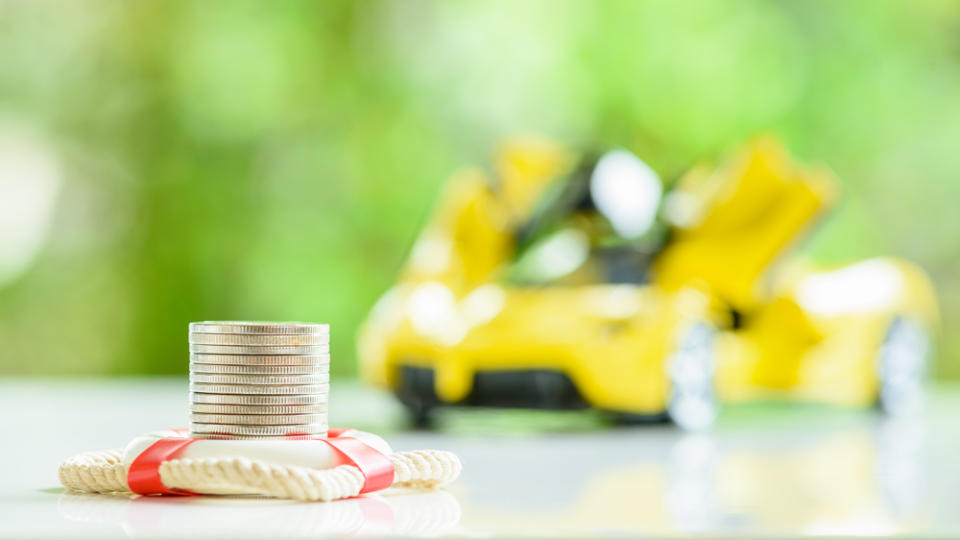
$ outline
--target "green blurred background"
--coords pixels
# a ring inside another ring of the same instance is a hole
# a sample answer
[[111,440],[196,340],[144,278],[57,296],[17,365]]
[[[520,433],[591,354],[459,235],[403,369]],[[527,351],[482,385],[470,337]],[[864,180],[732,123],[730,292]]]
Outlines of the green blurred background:
[[333,374],[354,374],[354,331],[374,300],[389,286],[446,176],[462,164],[486,162],[498,139],[517,133],[540,133],[580,147],[623,146],[634,150],[670,181],[699,159],[714,157],[758,131],[779,133],[798,157],[831,165],[844,183],[844,202],[801,248],[821,262],[837,262],[879,254],[903,255],[923,265],[935,280],[943,309],[944,333],[937,373],[943,378],[960,376],[960,214],[960,3],[951,1],[595,2],[585,1],[495,2],[0,2],[0,374],[69,374],[185,373],[187,321],[209,319],[308,320],[333,324]]

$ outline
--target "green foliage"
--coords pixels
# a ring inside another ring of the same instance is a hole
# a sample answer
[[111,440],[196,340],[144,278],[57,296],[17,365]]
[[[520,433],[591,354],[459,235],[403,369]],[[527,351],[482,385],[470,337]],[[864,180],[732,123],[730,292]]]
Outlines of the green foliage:
[[588,148],[625,145],[671,180],[701,158],[711,158],[757,132],[776,131],[802,158],[831,164],[845,183],[845,202],[803,248],[824,262],[888,253],[908,257],[923,265],[936,279],[946,320],[940,374],[960,375],[960,246],[956,201],[960,199],[960,50],[957,46],[960,4],[947,1],[700,2],[547,0],[514,2],[10,2],[0,5],[0,125],[28,125],[53,147],[64,168],[55,217],[39,255],[21,275],[0,285],[0,373],[175,373],[185,371],[186,322],[201,319],[298,319],[333,323],[334,373],[353,374],[353,332],[375,299],[390,284],[444,177],[464,163],[484,163],[500,136],[533,131]]

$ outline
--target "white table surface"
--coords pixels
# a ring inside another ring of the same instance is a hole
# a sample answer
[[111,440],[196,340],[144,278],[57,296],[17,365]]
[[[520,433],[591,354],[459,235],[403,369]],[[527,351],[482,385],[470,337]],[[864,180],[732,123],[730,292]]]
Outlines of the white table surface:
[[920,534],[960,538],[960,392],[939,388],[922,418],[890,422],[868,412],[855,413],[807,407],[740,408],[724,411],[720,424],[709,433],[685,434],[664,425],[613,429],[599,425],[594,415],[455,411],[442,415],[439,432],[399,432],[400,411],[392,399],[349,382],[334,381],[331,399],[331,424],[379,431],[396,449],[439,448],[458,452],[465,466],[461,479],[446,490],[422,493],[391,493],[329,503],[306,503],[250,498],[210,497],[130,498],[66,493],[58,484],[56,472],[60,460],[83,451],[123,446],[132,436],[158,428],[185,425],[187,394],[184,378],[64,380],[0,379],[2,481],[0,485],[0,537],[128,537],[437,536],[532,536],[663,535],[756,536]]

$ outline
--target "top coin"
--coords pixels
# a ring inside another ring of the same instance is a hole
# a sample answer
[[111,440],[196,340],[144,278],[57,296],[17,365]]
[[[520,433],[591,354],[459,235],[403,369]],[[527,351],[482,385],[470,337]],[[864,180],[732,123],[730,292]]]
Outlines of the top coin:
[[323,324],[292,322],[278,322],[232,321],[203,321],[189,323],[189,331],[193,333],[245,334],[313,335],[318,334],[329,335],[329,324]]

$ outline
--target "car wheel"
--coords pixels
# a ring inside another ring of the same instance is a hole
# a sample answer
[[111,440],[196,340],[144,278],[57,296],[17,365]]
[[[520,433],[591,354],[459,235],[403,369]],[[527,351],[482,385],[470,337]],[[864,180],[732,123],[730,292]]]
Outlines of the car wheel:
[[420,404],[404,404],[407,412],[407,418],[408,426],[412,429],[431,429],[435,427],[435,423],[434,408]]
[[427,429],[433,427],[433,412],[439,402],[434,389],[434,383],[435,377],[433,369],[419,367],[403,366],[400,371],[400,380],[395,392],[398,399],[404,406],[407,412],[410,427],[421,429]]
[[681,336],[673,353],[667,363],[667,373],[671,387],[666,412],[670,419],[679,427],[689,430],[703,429],[712,425],[717,416],[719,406],[713,383],[715,364],[714,342],[716,332],[712,326],[704,322],[699,322],[688,327]]
[[612,424],[619,426],[645,426],[650,425],[661,424],[671,421],[665,413],[651,414],[628,413],[612,411],[606,412],[606,416]]
[[928,367],[931,345],[930,335],[925,326],[915,320],[904,317],[896,317],[890,325],[878,354],[878,363],[879,387],[878,402],[881,410],[890,415],[901,415],[913,413],[922,408],[924,397],[924,382]]

